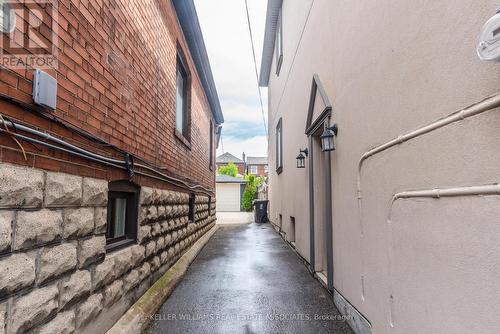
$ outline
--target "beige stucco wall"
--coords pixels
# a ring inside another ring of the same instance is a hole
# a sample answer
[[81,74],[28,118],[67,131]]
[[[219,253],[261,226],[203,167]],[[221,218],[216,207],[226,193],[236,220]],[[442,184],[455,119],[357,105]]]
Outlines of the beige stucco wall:
[[[362,193],[361,214],[358,209],[357,189],[358,167],[361,156],[369,149],[473,104],[498,91],[500,64],[480,62],[475,52],[478,34],[485,21],[494,14],[496,2],[489,1],[335,1],[327,0],[299,1],[283,0],[284,60],[280,75],[276,77],[274,63],[269,84],[270,170],[270,216],[275,222],[280,213],[283,217],[283,231],[288,232],[290,215],[296,218],[296,248],[305,258],[309,259],[308,169],[297,169],[295,159],[300,149],[308,146],[307,138],[304,134],[313,73],[318,73],[333,106],[332,123],[338,123],[337,149],[332,155],[334,265],[335,269],[335,286],[372,324],[374,333],[493,333],[500,308],[496,302],[500,292],[497,260],[500,255],[499,228],[494,222],[500,210],[497,196],[477,196],[436,199],[416,199],[398,200],[391,206],[391,197],[400,191],[493,184],[500,179],[500,156],[497,152],[500,142],[500,113],[495,110],[455,123],[391,148],[368,159],[363,163],[360,175]],[[275,128],[279,117],[283,117],[284,151],[284,166],[282,174],[275,174]]]

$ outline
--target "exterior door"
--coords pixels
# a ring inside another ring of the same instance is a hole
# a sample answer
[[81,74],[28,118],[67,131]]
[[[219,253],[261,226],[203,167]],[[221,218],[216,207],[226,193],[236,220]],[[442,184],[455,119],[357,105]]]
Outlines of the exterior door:
[[325,124],[328,124],[325,118],[315,130],[309,133],[310,169],[309,174],[310,207],[311,255],[311,271],[320,273],[326,278],[328,289],[333,292],[333,230],[332,207],[331,156],[330,152],[322,152],[320,135],[323,131]]
[[315,259],[314,270],[317,272],[323,272],[326,278],[327,264],[326,226],[327,222],[325,213],[327,205],[326,200],[326,183],[325,181],[327,172],[325,166],[325,154],[322,154],[320,140],[318,137],[314,136],[312,139],[313,149],[316,154],[314,156],[313,172],[314,178],[313,186],[314,198],[313,207],[314,205],[314,219],[315,229],[314,233],[315,245]]

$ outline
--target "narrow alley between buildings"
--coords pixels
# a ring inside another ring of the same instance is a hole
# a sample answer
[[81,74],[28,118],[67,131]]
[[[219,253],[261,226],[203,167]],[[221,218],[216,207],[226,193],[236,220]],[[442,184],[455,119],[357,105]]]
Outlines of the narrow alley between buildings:
[[352,333],[349,327],[335,307],[332,298],[318,281],[314,279],[292,250],[268,224],[259,225],[253,224],[220,227],[189,268],[185,277],[157,313],[148,333]]

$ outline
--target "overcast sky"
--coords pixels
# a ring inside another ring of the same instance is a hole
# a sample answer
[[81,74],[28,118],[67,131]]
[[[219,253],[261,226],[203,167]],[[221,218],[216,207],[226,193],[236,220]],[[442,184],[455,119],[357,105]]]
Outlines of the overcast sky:
[[[267,140],[260,105],[249,34],[244,0],[194,0],[198,15],[218,92],[219,97],[225,119],[222,132],[223,146],[221,142],[217,151],[217,156],[227,151],[240,158],[243,152],[251,156],[267,156]],[[266,0],[248,0],[248,3],[259,71],[262,50],[267,2]],[[263,96],[267,123],[267,89],[262,89]]]

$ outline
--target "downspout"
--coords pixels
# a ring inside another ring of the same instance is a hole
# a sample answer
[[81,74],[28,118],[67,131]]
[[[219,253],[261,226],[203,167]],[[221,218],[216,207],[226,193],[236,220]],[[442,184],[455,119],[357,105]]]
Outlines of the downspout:
[[326,232],[327,236],[326,244],[327,250],[326,254],[327,258],[327,284],[328,290],[333,292],[334,288],[334,269],[333,246],[333,217],[332,186],[331,158],[331,151],[327,152],[326,171],[327,177],[325,182],[327,187],[326,194]]
[[314,217],[314,188],[313,184],[314,180],[314,158],[313,140],[312,136],[309,136],[309,164],[309,202],[310,224],[310,272],[313,273],[315,272],[315,238]]

